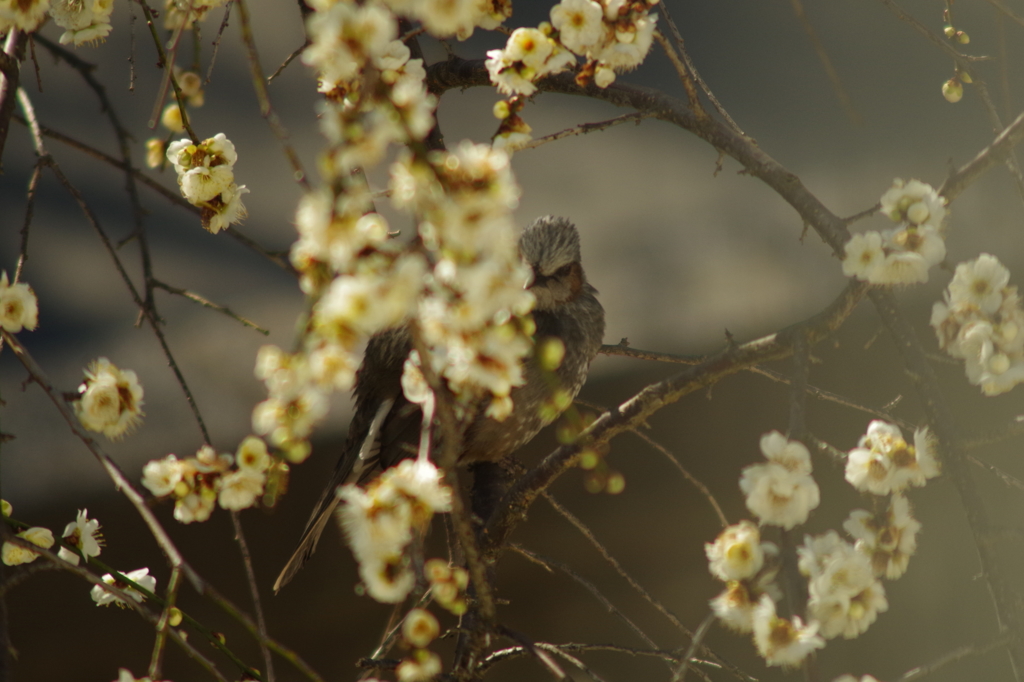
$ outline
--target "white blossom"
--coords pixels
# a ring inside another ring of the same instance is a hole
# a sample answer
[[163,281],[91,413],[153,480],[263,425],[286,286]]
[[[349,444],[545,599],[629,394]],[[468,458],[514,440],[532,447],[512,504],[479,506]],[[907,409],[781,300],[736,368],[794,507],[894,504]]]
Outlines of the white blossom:
[[603,10],[600,4],[592,0],[563,0],[550,10],[551,23],[559,33],[559,40],[567,48],[577,54],[584,55],[605,38],[606,29],[603,20]]
[[779,464],[770,463],[747,466],[743,471],[740,486],[746,497],[746,507],[764,523],[790,529],[806,521],[811,510],[817,507],[820,501],[820,493],[817,485],[809,475],[795,474]]
[[941,226],[947,214],[945,198],[940,196],[931,186],[918,180],[905,182],[897,177],[890,188],[881,198],[881,212],[895,222],[906,222],[912,225],[921,226],[927,225],[937,229]]
[[[39,557],[38,553],[28,548],[9,542],[4,542],[0,552],[0,559],[5,565],[12,566],[33,562]],[[33,527],[17,533],[16,537],[23,539],[34,545],[46,549],[52,548],[54,541],[52,531],[42,527]]]
[[760,570],[764,563],[764,557],[758,527],[750,521],[745,520],[723,530],[713,543],[705,543],[705,550],[709,563],[709,571],[717,578],[726,582],[744,580],[752,577]]
[[858,447],[849,452],[845,472],[846,480],[858,490],[870,492],[877,495],[885,495],[902,490],[911,485],[923,486],[927,479],[939,475],[939,467],[934,450],[934,442],[927,429],[918,429],[915,433],[915,445],[909,445],[896,425],[875,419],[869,424],[866,434],[859,440]]
[[238,511],[253,506],[258,498],[263,492],[266,476],[261,472],[243,469],[224,475],[219,482],[218,504],[223,508],[234,511]]
[[897,579],[905,573],[911,556],[916,552],[917,543],[916,536],[921,527],[920,522],[913,518],[907,497],[893,494],[887,511],[879,517],[865,510],[853,510],[842,527],[856,540],[855,548],[870,558],[875,576]]
[[142,483],[155,497],[161,497],[171,494],[183,477],[183,465],[174,454],[170,454],[162,459],[149,461],[144,467]]
[[812,651],[824,647],[825,642],[817,633],[818,625],[812,622],[805,625],[797,615],[791,620],[779,618],[776,614],[775,603],[768,594],[762,595],[754,611],[753,622],[754,641],[760,654],[769,666],[798,666]]
[[958,264],[953,278],[948,287],[950,307],[963,304],[978,308],[984,315],[995,315],[1003,304],[1004,290],[1009,284],[1010,272],[997,258],[984,252],[976,259]]
[[186,524],[196,522],[204,522],[209,519],[215,507],[218,495],[212,487],[202,486],[188,492],[176,501],[173,514],[178,522]]
[[30,331],[36,328],[38,321],[38,303],[35,295],[31,288],[25,283],[10,283],[5,270],[0,275],[0,328],[11,333],[19,333],[23,328]]
[[42,24],[46,17],[50,4],[49,0],[0,0],[0,34],[9,33],[12,28],[27,32],[33,32]]
[[792,473],[810,475],[812,471],[810,455],[806,447],[799,441],[791,441],[776,430],[763,435],[760,442],[760,447],[767,460],[781,465]]
[[73,43],[76,47],[85,43],[90,43],[103,40],[111,31],[110,17],[113,7],[113,0],[54,0],[50,11],[55,23],[65,29],[59,40],[61,44]]
[[[98,606],[104,606],[115,604],[123,608],[127,606],[122,599],[100,585],[95,585],[91,591],[91,597]],[[122,574],[150,592],[155,592],[156,586],[156,578],[149,575],[148,567],[135,570]],[[105,584],[116,586],[137,602],[141,603],[145,598],[143,594],[127,583],[120,581],[111,574],[105,574],[102,579]]]
[[[76,547],[86,559],[97,556],[101,553],[102,536],[99,532],[100,524],[96,519],[89,519],[87,509],[79,510],[75,521],[66,525],[62,538],[67,543]],[[79,555],[62,546],[57,554],[63,559],[74,565],[79,565]]]
[[74,404],[76,414],[83,426],[92,431],[101,432],[113,441],[131,432],[142,419],[143,390],[134,371],[120,369],[107,359],[102,357],[90,363],[85,372],[85,379],[79,388],[79,398]]

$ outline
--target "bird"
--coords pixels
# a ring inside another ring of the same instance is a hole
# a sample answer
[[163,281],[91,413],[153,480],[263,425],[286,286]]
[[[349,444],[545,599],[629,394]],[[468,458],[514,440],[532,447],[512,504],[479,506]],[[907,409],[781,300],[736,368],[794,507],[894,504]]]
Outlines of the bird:
[[[531,353],[524,361],[524,383],[512,389],[513,412],[500,422],[479,411],[466,428],[458,463],[497,462],[516,451],[558,416],[549,409],[540,409],[558,388],[574,399],[586,380],[589,367],[601,346],[605,327],[604,309],[596,297],[598,291],[588,282],[581,263],[580,238],[576,226],[567,219],[548,215],[538,218],[522,232],[518,244],[520,255],[533,271],[528,288],[536,298],[532,314],[535,326],[535,345],[553,337],[561,341],[566,353],[554,373],[557,386]],[[421,408],[404,397],[401,384],[404,363],[413,347],[409,326],[404,325],[382,331],[370,338],[354,386],[355,407],[346,442],[330,480],[308,520],[297,547],[274,583],[275,594],[290,581],[313,553],[331,515],[341,502],[335,493],[339,486],[349,483],[364,484],[385,469],[416,454],[422,420]]]

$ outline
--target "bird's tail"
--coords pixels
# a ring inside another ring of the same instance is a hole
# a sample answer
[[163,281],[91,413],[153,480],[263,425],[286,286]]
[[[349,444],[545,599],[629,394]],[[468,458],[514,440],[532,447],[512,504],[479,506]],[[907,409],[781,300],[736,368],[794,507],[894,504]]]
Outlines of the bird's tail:
[[380,430],[385,418],[394,404],[394,399],[385,399],[381,404],[359,449],[357,457],[350,457],[346,452],[339,462],[330,483],[321,496],[304,530],[297,547],[277,578],[273,587],[275,594],[293,578],[315,551],[320,538],[330,518],[340,501],[336,493],[338,487],[346,483],[363,480],[379,463],[380,441]]

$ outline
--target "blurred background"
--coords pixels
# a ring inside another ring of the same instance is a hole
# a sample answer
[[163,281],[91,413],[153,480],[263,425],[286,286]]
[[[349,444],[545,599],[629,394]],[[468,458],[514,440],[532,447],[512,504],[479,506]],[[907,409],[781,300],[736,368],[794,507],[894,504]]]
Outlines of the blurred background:
[[[781,329],[824,308],[845,285],[838,261],[782,200],[727,159],[716,173],[717,151],[684,131],[646,120],[516,153],[513,164],[522,192],[519,223],[549,212],[570,217],[581,229],[586,270],[607,311],[607,342],[672,353],[701,354],[721,349],[727,331],[741,342]],[[974,87],[954,106],[943,99],[940,86],[954,74],[951,59],[877,1],[849,0],[806,4],[807,16],[834,65],[854,111],[843,107],[791,3],[775,1],[667,2],[700,74],[743,130],[841,217],[869,209],[897,176],[936,185],[990,142],[994,130]],[[135,327],[137,312],[100,241],[53,176],[45,172],[36,201],[24,278],[40,297],[40,327],[19,337],[58,388],[74,392],[89,361],[101,356],[136,371],[145,389],[145,421],[133,435],[105,448],[134,481],[147,461],[171,453],[192,455],[203,440],[150,329]],[[256,351],[265,342],[290,347],[303,300],[291,276],[228,236],[207,234],[194,216],[143,187],[147,234],[159,280],[203,295],[270,330],[267,337],[184,299],[156,292],[165,332],[219,450],[231,452],[250,429],[251,409],[266,396],[252,373]],[[831,640],[814,663],[821,680],[852,672],[891,681],[964,645],[986,643],[999,629],[954,484],[940,477],[910,496],[923,529],[907,575],[886,585],[890,609],[857,640]],[[355,564],[332,528],[299,578],[275,598],[269,587],[290,552],[339,451],[350,413],[348,397],[338,395],[307,462],[294,468],[290,491],[275,510],[242,513],[271,632],[329,679],[355,679],[355,661],[372,652],[391,610],[355,593]],[[692,630],[722,587],[708,573],[703,547],[719,529],[708,503],[662,455],[631,434],[613,441],[607,462],[626,476],[619,496],[585,493],[581,471],[569,472],[552,489],[557,498],[587,523],[633,576]],[[139,518],[8,350],[0,355],[0,429],[16,438],[2,443],[0,487],[18,519],[60,531],[83,507],[102,522],[107,544],[101,559],[125,571],[148,565],[162,589],[170,571]],[[121,666],[143,675],[152,647],[153,630],[128,611],[94,606],[85,583],[63,572],[20,567],[27,578],[6,594],[10,635],[17,654],[13,680],[113,680]],[[743,373],[664,409],[649,421],[649,432],[714,492],[732,523],[748,516],[737,486],[740,468],[759,459],[759,435],[788,427],[788,390],[759,376]],[[234,15],[222,40],[203,107],[189,112],[201,138],[224,132],[238,148],[237,180],[251,190],[243,233],[272,250],[286,250],[295,237],[293,214],[300,192],[281,149],[258,112]],[[509,553],[497,571],[502,623],[539,641],[645,645],[578,583]],[[874,408],[895,403],[893,415],[921,424],[922,411],[890,341],[866,301],[833,339],[815,348],[810,383]],[[158,82],[156,57],[137,8],[118,2],[107,42],[75,53],[90,62],[134,140],[134,160],[141,165]],[[990,252],[1009,266],[1016,284],[1024,262],[1022,201],[1004,167],[997,165],[952,204],[947,239],[949,265]],[[688,640],[632,591],[569,524],[540,501],[513,540],[567,565],[595,585],[664,649],[686,648]],[[42,124],[116,155],[116,140],[95,96],[75,73],[38,46],[22,77]],[[956,3],[953,23],[972,37],[965,52],[994,58],[977,66],[1006,123],[1020,110],[1024,30],[986,2]],[[194,567],[237,604],[252,610],[229,518],[219,510],[207,524],[178,525],[166,503],[155,510]],[[52,139],[47,147],[117,242],[131,233],[130,209],[120,173]],[[35,158],[25,126],[12,125],[0,178],[0,266],[13,274],[21,242],[26,187]],[[312,179],[322,139],[317,130],[315,79],[297,59],[269,87],[274,106]],[[961,366],[938,362],[937,368],[964,432],[996,431],[1022,413],[1021,390],[988,399],[966,381]],[[609,407],[679,370],[673,365],[601,356],[581,398]],[[300,13],[291,2],[250,2],[263,70],[269,74],[304,42]],[[497,93],[480,88],[445,94],[438,115],[447,143],[488,140],[498,125],[490,112]],[[541,94],[522,112],[537,137],[626,112],[582,98]],[[979,467],[973,472],[1000,527],[992,539],[1023,564],[1021,494]],[[838,529],[851,508],[868,505],[843,480],[841,468],[822,457],[814,461],[823,501],[805,532]],[[811,401],[809,431],[844,451],[854,446],[870,418],[850,409]],[[235,622],[184,588],[178,605],[218,631],[249,664],[263,667],[258,652]],[[655,659],[600,652],[583,657],[606,680],[670,679],[669,669]],[[933,269],[930,283],[897,292],[927,348],[937,351],[928,316],[951,274]],[[713,626],[705,641],[758,680],[783,679],[788,673],[763,667],[748,639]],[[999,650],[943,667],[931,680],[1012,679],[1007,655]],[[655,86],[681,98],[682,89],[665,57],[655,48],[644,66],[620,81]],[[1024,478],[1019,439],[972,451],[979,459]],[[547,673],[524,657],[494,668],[491,680],[544,679]],[[458,55],[475,59],[506,41],[500,34],[479,32],[469,41],[449,45]],[[942,3],[906,0],[902,6],[935,33],[942,32]],[[163,673],[170,680],[206,679],[173,645]],[[509,27],[545,20],[549,3],[518,3]],[[222,11],[215,11],[202,24],[202,64],[207,69]],[[519,455],[529,465],[554,447],[546,431]],[[137,243],[119,250],[137,286],[141,283]],[[445,58],[444,47],[427,39],[428,62]],[[228,671],[232,666],[194,636],[192,641]],[[883,229],[887,220],[876,215],[853,229]],[[278,659],[277,680],[301,679]],[[177,192],[173,171],[157,179]],[[61,31],[50,24],[41,33],[56,41]]]

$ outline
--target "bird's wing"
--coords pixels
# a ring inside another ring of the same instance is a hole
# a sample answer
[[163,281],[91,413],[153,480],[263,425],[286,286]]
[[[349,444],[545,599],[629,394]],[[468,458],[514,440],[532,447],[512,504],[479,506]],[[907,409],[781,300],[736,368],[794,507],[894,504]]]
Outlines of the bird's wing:
[[297,547],[275,582],[274,589],[275,593],[288,583],[315,551],[319,540],[329,519],[339,503],[336,491],[339,486],[345,483],[359,480],[376,470],[380,457],[382,428],[394,405],[395,398],[386,398],[381,403],[371,423],[355,457],[344,456],[340,458],[329,485],[324,490],[304,530]]

